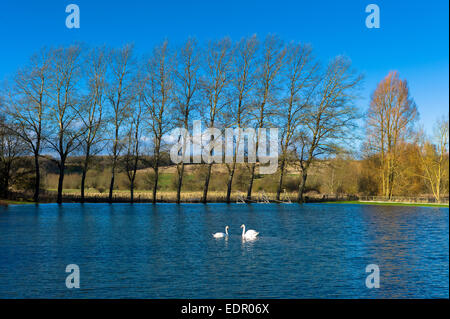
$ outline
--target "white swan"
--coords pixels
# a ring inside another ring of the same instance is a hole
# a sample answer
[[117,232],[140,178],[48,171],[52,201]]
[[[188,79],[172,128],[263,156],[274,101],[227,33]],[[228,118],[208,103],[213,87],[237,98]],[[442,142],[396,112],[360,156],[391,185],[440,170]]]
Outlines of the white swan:
[[213,237],[216,238],[222,238],[226,236],[228,236],[228,230],[229,226],[226,226],[225,229],[225,233],[219,232],[213,234]]
[[257,231],[251,229],[246,231],[245,226],[243,223],[241,226],[242,229],[243,227],[242,238],[245,239],[249,240],[254,239],[258,236],[259,232],[255,232]]

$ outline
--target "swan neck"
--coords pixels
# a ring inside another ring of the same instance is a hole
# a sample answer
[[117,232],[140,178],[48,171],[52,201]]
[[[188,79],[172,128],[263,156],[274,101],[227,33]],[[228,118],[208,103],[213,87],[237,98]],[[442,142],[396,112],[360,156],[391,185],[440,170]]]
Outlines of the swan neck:
[[228,228],[225,228],[225,232],[228,237]]
[[244,224],[243,229],[242,236],[245,236],[245,226]]

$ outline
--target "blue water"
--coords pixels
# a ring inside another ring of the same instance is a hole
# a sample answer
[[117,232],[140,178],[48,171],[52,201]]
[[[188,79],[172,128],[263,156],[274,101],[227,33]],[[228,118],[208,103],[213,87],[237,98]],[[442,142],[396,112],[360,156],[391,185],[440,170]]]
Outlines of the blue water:
[[[43,204],[0,207],[0,298],[445,298],[449,298],[449,208],[396,207],[332,204],[279,205],[273,204],[204,204],[112,204]],[[68,289],[65,284],[66,276],[65,268],[69,264],[77,264],[80,269],[80,289]],[[367,274],[364,270],[368,264],[378,264],[380,271],[380,288],[368,289],[365,284]],[[241,223],[260,232],[260,238],[251,242],[241,242]],[[226,240],[214,240],[210,234],[223,230],[224,225],[230,225],[230,237]]]

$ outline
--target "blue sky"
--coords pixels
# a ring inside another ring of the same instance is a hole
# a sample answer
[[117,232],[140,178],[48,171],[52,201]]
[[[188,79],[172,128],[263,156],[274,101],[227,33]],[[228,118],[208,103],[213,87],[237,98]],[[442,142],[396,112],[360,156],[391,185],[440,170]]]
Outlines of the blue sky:
[[[262,37],[268,33],[276,33],[286,41],[295,40],[309,43],[314,47],[316,55],[325,62],[337,54],[344,54],[351,58],[356,68],[366,75],[361,99],[357,104],[363,110],[367,108],[370,95],[379,81],[391,70],[398,70],[401,77],[408,80],[412,95],[418,106],[422,123],[429,133],[437,117],[448,114],[449,98],[449,14],[448,0],[408,1],[353,0],[339,1],[265,0],[251,1],[241,0],[205,1],[187,0],[144,1],[132,0],[120,1],[70,0],[39,1],[1,0],[0,5],[0,79],[4,79],[27,61],[31,54],[43,46],[57,45],[80,41],[90,44],[104,44],[115,46],[130,42],[134,43],[138,52],[147,52],[157,43],[167,38],[173,43],[180,43],[190,36],[194,36],[201,41],[227,36],[236,39],[256,33]],[[72,2],[79,5],[81,13],[81,29],[67,29],[65,25],[65,7]],[[365,6],[375,2],[380,8],[380,29],[366,29],[365,24]]]

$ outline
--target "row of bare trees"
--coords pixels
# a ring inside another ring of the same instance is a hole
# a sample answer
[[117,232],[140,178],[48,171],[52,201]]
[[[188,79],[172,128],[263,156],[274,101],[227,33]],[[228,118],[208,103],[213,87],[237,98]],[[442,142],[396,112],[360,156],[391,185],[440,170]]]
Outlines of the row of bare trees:
[[[59,169],[58,194],[57,201],[62,202],[63,183],[68,156],[80,153],[83,157],[81,197],[85,197],[85,181],[94,156],[98,154],[109,155],[111,162],[111,176],[108,199],[112,200],[119,163],[123,157],[125,171],[129,180],[132,201],[138,164],[144,155],[150,155],[150,165],[154,172],[152,199],[156,202],[161,159],[168,145],[164,137],[174,126],[192,130],[192,120],[201,119],[207,127],[230,128],[280,128],[278,199],[281,193],[288,164],[296,166],[300,174],[298,201],[302,202],[309,169],[315,159],[339,151],[346,139],[350,138],[358,115],[354,102],[362,77],[352,69],[350,61],[340,55],[324,65],[317,60],[310,45],[298,43],[286,43],[272,34],[261,41],[255,36],[244,38],[237,42],[224,38],[201,45],[193,39],[188,40],[181,46],[173,47],[166,41],[155,47],[149,55],[137,56],[130,44],[118,49],[102,47],[90,48],[79,44],[41,50],[31,58],[30,63],[18,71],[3,87],[1,105],[5,118],[3,126],[23,141],[34,160],[35,183],[34,200],[39,201],[41,180],[40,159],[46,157],[55,162]],[[232,160],[228,162],[227,201],[231,199],[233,181],[235,176],[241,136],[233,141],[234,149]],[[186,162],[177,163],[177,201],[180,202]],[[202,199],[206,203],[214,162],[206,163],[206,170]],[[247,196],[251,199],[257,163],[249,163],[250,178]],[[256,139],[257,149],[260,139],[259,134]]]

